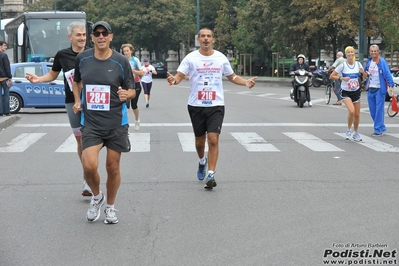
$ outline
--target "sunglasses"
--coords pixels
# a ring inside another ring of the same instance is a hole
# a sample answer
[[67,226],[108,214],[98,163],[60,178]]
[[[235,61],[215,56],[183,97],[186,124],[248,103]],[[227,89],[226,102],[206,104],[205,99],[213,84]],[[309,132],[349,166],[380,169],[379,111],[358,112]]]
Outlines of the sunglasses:
[[95,31],[94,33],[93,31],[93,35],[96,37],[99,37],[102,33],[103,37],[107,37],[109,34],[109,32],[108,31]]

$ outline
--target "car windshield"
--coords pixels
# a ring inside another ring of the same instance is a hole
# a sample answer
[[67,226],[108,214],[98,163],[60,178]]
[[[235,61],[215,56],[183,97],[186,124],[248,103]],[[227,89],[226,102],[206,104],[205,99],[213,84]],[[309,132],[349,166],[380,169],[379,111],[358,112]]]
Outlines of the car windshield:
[[151,64],[155,67],[163,67],[164,66],[163,62],[159,61],[153,61]]

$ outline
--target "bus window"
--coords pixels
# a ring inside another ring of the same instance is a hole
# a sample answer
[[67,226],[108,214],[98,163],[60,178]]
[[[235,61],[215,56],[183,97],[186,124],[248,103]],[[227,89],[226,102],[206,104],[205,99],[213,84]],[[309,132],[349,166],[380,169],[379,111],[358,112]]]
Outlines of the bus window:
[[[9,37],[8,47],[13,56],[11,62],[51,61],[59,50],[71,46],[67,36],[67,28],[69,24],[75,21],[79,21],[85,24],[89,27],[86,21],[86,15],[84,12],[72,11],[45,11],[41,12],[25,12],[6,24],[5,30]],[[87,37],[87,44],[89,44],[90,39]]]
[[65,43],[71,44],[67,36],[67,25],[76,20],[66,19],[30,19],[27,23],[27,28],[30,29],[27,34],[28,35],[27,42],[28,51],[27,55],[28,61],[50,61],[50,59],[54,57],[58,50],[65,48]]

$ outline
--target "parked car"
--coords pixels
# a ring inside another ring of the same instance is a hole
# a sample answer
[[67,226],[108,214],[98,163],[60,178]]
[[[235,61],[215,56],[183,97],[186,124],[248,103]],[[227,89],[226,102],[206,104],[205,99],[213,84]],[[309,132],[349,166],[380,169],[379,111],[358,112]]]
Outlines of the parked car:
[[33,73],[38,76],[42,76],[50,71],[52,67],[52,62],[26,62],[24,63],[15,63],[11,64],[11,70],[13,83],[10,89],[10,112],[15,114],[19,112],[21,108],[33,107],[48,108],[60,108],[65,107],[65,90],[62,70],[56,80],[52,82],[32,84],[25,78],[27,73]]
[[[153,75],[153,77],[157,77],[166,78],[167,72],[167,67],[162,61],[154,60],[150,60],[150,64],[154,67],[157,72],[157,75]],[[144,62],[141,62],[142,66],[144,66]]]

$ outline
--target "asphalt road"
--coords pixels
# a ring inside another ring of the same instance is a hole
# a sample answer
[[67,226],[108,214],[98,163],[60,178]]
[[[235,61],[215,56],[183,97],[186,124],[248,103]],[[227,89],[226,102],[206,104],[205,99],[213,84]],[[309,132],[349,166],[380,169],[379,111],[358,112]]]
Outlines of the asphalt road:
[[[122,182],[115,207],[119,210],[117,225],[103,225],[103,214],[97,222],[89,223],[84,219],[90,200],[81,196],[82,172],[74,147],[68,140],[72,134],[64,110],[24,109],[22,113],[1,121],[0,142],[1,173],[0,178],[0,265],[230,265],[292,265],[297,266],[330,265],[337,259],[348,265],[398,265],[397,250],[399,246],[398,217],[399,185],[397,172],[399,126],[398,118],[386,118],[387,134],[379,138],[371,138],[372,122],[368,113],[365,93],[362,108],[360,133],[363,137],[363,143],[345,141],[344,136],[347,112],[344,106],[326,105],[323,101],[323,89],[312,89],[313,107],[298,108],[289,97],[289,82],[260,82],[251,90],[225,83],[226,115],[220,139],[220,152],[216,175],[218,186],[210,192],[203,188],[204,183],[196,179],[197,158],[190,141],[192,131],[187,111],[188,85],[186,81],[174,87],[167,87],[165,80],[155,79],[150,108],[144,108],[144,96],[140,95],[141,129],[137,131],[130,127],[133,151],[122,155]],[[105,190],[105,150],[100,155],[101,188]]]

